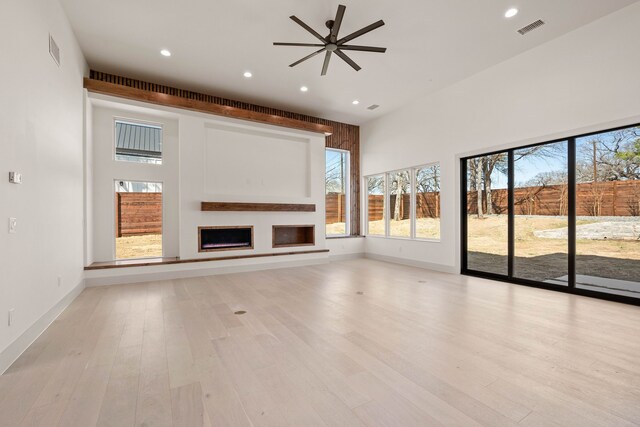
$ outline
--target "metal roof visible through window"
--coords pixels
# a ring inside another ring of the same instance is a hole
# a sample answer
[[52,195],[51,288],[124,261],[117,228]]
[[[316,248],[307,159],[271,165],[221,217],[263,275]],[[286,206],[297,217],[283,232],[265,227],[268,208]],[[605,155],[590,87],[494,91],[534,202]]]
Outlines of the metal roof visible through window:
[[159,127],[116,121],[116,154],[141,157],[162,158],[162,129]]

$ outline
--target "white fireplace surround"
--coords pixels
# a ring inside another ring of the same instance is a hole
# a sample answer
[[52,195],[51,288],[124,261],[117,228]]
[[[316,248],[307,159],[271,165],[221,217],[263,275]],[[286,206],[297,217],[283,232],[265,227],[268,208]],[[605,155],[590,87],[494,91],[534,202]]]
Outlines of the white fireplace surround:
[[[91,246],[86,263],[112,260],[114,240],[114,215],[112,193],[113,179],[149,180],[163,183],[163,256],[189,259],[326,249],[324,226],[325,202],[324,191],[325,141],[324,135],[135,102],[90,93],[87,100],[91,107],[91,135],[88,139],[90,158],[87,176],[87,200],[93,201],[88,210],[91,214],[87,226],[87,240]],[[113,161],[113,124],[116,118],[155,123],[163,127],[163,165],[128,164]],[[198,226],[254,226],[253,248],[199,253]],[[316,204],[316,212],[202,212],[201,201]],[[315,225],[315,245],[297,248],[272,248],[272,225]],[[227,266],[244,266],[264,261],[241,259],[233,262],[216,262]],[[203,265],[182,264],[179,269],[190,270],[215,267],[217,263],[198,263]],[[295,256],[299,260],[303,258],[313,261],[329,259],[326,253]],[[118,275],[125,272],[87,272],[89,283],[92,276]],[[270,258],[273,264],[292,262],[289,256]]]

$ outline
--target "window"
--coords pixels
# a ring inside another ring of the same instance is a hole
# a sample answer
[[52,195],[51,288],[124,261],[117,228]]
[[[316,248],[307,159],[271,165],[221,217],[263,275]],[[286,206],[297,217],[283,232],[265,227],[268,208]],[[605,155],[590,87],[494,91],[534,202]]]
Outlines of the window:
[[389,236],[411,238],[411,188],[412,186],[410,170],[402,170],[393,172],[387,174],[388,180],[389,231]]
[[415,237],[419,239],[429,239],[440,240],[440,168],[439,164],[432,165],[416,168],[415,175]]
[[566,286],[568,281],[560,279],[568,275],[568,241],[566,232],[568,225],[568,157],[567,140],[554,143],[514,150],[514,262],[513,273],[514,277],[537,281],[552,281],[559,285]]
[[507,275],[508,263],[507,257],[508,251],[508,219],[506,214],[507,194],[508,152],[499,152],[494,154],[470,158],[465,161],[467,182],[466,189],[466,209],[464,216],[466,223],[467,263],[468,269],[503,275]]
[[115,182],[115,259],[130,259],[152,257],[162,257],[162,220],[163,216],[162,201],[162,183],[148,182],[138,182],[121,180]]
[[384,175],[378,175],[374,176],[366,177],[367,195],[367,205],[366,209],[367,215],[367,225],[366,234],[368,235],[381,236],[386,236],[385,223],[385,182]]
[[365,177],[365,184],[367,188],[367,221],[366,234],[370,236],[379,236],[426,240],[440,240],[440,166],[437,162],[429,165],[416,167]]
[[640,299],[640,125],[584,135],[462,159],[463,198],[462,235],[462,273],[490,277],[499,276],[510,281],[584,295],[637,303]]
[[326,205],[326,236],[343,236],[349,234],[350,202],[349,199],[349,152],[335,149],[326,149],[326,173],[325,177]]
[[640,126],[600,133],[576,139],[576,288],[640,298]]
[[128,122],[115,120],[115,160],[139,163],[156,164],[162,164],[162,128],[158,126]]

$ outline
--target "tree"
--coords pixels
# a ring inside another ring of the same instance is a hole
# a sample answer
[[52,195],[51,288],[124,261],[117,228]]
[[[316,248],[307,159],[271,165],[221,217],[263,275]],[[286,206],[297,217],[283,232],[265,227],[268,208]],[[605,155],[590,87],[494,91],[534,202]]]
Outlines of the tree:
[[[426,215],[430,217],[438,217],[439,215],[437,204],[440,190],[440,165],[434,165],[419,169],[416,172],[416,210],[420,209],[421,210],[416,212],[421,215]],[[428,193],[435,197],[427,197]],[[429,200],[434,201],[430,205]]]
[[336,153],[336,155],[327,159],[325,179],[325,183],[326,193],[345,193],[345,172],[346,174],[345,156],[340,153]]
[[640,179],[640,126],[595,135],[586,140],[582,140],[578,143],[577,174],[577,181],[582,183]]
[[401,171],[389,175],[390,177],[390,194],[395,195],[395,202],[393,216],[393,220],[397,221],[402,220],[401,213],[401,207],[403,198],[403,194],[407,193],[411,182],[409,174],[409,171]]

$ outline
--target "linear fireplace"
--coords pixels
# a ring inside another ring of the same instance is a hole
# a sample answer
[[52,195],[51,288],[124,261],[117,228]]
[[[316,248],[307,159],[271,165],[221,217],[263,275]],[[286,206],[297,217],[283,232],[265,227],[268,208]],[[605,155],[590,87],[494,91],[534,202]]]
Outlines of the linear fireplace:
[[253,249],[253,226],[206,226],[204,227],[198,227],[198,251],[201,252],[232,250]]

